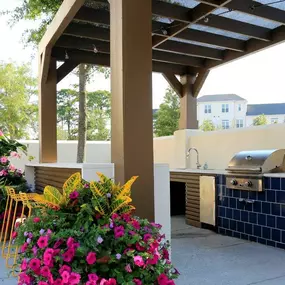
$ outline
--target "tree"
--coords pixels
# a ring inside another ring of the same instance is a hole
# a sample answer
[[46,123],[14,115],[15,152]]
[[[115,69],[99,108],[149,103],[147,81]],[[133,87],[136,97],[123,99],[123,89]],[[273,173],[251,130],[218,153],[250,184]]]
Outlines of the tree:
[[206,119],[206,121],[205,119],[200,127],[201,130],[206,131],[214,131],[216,128],[212,121],[210,119]]
[[110,130],[107,125],[110,121],[111,113],[111,96],[110,92],[106,91],[99,90],[94,92],[88,92],[87,97],[87,111],[88,115],[87,134],[87,140],[110,140]]
[[173,135],[174,132],[178,129],[179,125],[180,107],[180,103],[179,98],[175,92],[172,89],[168,88],[164,97],[163,102],[160,106],[158,111],[154,114],[154,132],[156,136],[166,136]]
[[[22,4],[14,9],[15,10],[9,12],[11,16],[11,24],[18,22],[22,20],[32,20],[39,24],[33,29],[27,30],[25,33],[25,42],[29,44],[37,45],[39,43],[45,32],[47,27],[51,22],[54,16],[58,10],[62,2],[58,0],[22,0]],[[87,123],[86,118],[86,84],[89,76],[92,69],[90,65],[80,64],[78,69],[79,81],[79,111],[78,124],[79,128],[78,137],[78,145],[77,162],[81,163],[84,161],[86,142]],[[101,3],[97,3],[95,2],[92,4],[94,8],[108,9],[108,5]],[[101,67],[95,67],[95,71],[104,72],[108,75],[108,69],[106,72],[106,69]]]
[[34,105],[30,101],[31,96],[35,93],[36,80],[31,75],[31,71],[29,65],[17,65],[13,63],[0,63],[0,129],[12,139],[16,139],[29,138],[29,134],[27,130],[36,109]]
[[263,114],[260,115],[253,119],[253,124],[254,126],[265,125],[267,124],[267,119],[265,115]]
[[[57,111],[58,133],[58,139],[63,137],[68,140],[72,140],[76,138],[77,131],[78,117],[78,93],[76,90],[68,89],[63,89],[57,92]],[[59,130],[65,131],[65,135],[60,131]]]

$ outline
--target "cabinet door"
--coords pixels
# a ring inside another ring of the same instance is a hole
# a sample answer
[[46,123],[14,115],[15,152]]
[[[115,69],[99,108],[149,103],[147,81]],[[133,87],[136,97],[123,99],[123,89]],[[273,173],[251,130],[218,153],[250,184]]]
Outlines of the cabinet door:
[[201,176],[200,179],[200,221],[203,223],[215,226],[216,222],[215,207],[215,177],[209,176]]

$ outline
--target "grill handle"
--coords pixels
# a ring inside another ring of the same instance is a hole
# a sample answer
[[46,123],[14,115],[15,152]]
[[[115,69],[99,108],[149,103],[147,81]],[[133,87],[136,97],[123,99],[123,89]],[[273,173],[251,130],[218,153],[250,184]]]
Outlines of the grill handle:
[[230,167],[226,169],[226,171],[233,172],[240,172],[244,173],[248,172],[253,173],[262,173],[262,169],[261,167],[251,168],[240,168]]

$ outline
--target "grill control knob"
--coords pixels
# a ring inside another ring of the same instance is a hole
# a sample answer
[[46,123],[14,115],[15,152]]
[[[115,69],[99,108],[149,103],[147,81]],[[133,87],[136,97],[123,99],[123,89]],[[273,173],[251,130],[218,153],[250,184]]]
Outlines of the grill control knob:
[[245,186],[248,187],[252,187],[253,185],[251,181],[247,181],[246,183],[245,181]]
[[238,183],[238,181],[236,179],[232,179],[231,182],[232,185],[236,186]]

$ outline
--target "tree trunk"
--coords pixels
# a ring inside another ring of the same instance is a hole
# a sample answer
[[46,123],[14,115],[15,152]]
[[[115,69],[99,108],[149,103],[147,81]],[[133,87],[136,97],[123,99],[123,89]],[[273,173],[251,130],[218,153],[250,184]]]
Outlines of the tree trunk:
[[86,111],[86,93],[87,73],[88,73],[87,68],[85,64],[80,64],[79,67],[79,111],[78,132],[78,138],[77,159],[77,163],[84,163],[86,144],[86,132],[87,128]]

